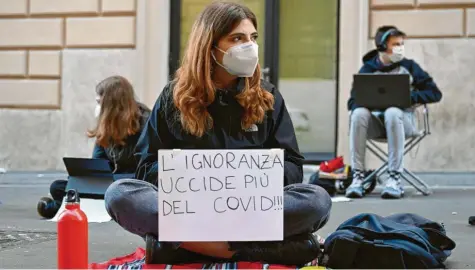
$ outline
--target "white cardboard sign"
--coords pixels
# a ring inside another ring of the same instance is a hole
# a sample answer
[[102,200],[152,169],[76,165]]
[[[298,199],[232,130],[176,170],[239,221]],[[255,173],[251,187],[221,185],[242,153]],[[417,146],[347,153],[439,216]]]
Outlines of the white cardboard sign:
[[284,154],[282,149],[271,149],[269,150],[158,150],[158,157],[159,169],[158,175],[159,241],[262,241],[274,241],[283,240],[283,200]]

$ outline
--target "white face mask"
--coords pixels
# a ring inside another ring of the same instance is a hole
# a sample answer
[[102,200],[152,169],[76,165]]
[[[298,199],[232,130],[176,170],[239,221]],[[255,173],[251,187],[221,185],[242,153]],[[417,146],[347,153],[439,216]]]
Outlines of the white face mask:
[[101,111],[101,107],[98,103],[95,108],[95,110],[94,114],[96,118],[99,117]]
[[404,59],[405,55],[405,51],[404,46],[394,46],[392,50],[392,54],[390,55],[389,56],[390,61],[394,63],[395,63],[399,62]]
[[258,63],[258,45],[253,42],[248,42],[246,43],[237,45],[230,48],[225,52],[218,48],[217,49],[224,53],[222,65],[218,62],[213,53],[212,55],[216,63],[225,69],[231,74],[240,77],[252,77],[254,73]]

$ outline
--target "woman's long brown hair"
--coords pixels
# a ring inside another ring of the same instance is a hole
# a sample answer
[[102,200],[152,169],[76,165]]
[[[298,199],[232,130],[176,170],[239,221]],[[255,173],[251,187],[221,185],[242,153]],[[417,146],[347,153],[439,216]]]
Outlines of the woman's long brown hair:
[[[206,108],[215,100],[215,89],[212,79],[212,69],[215,64],[211,54],[212,49],[220,39],[228,34],[244,19],[249,19],[257,30],[257,20],[252,11],[246,7],[235,3],[225,2],[215,2],[205,8],[193,25],[181,67],[177,70],[173,94],[174,102],[180,113],[180,120],[185,131],[200,138],[213,124],[213,120]],[[266,111],[273,110],[274,100],[273,95],[261,87],[260,79],[261,75],[260,66],[258,65],[252,77],[244,78],[245,86],[242,92],[235,97],[244,110],[241,122],[242,129],[248,129],[254,124],[263,122]]]
[[101,99],[101,109],[96,128],[87,132],[88,137],[92,138],[95,137],[97,144],[103,147],[107,147],[112,144],[117,145],[125,145],[125,140],[127,136],[135,134],[140,131],[141,126],[140,119],[141,114],[135,98],[133,88],[129,81],[123,77],[119,76],[113,76],[105,79],[98,84],[96,88],[96,93]]

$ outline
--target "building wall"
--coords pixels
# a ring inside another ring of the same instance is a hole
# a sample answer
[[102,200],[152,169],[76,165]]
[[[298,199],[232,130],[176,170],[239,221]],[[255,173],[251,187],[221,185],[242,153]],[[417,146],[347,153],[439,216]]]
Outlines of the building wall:
[[[339,112],[340,119],[339,153],[344,154],[348,161],[348,114],[346,106],[352,74],[356,72],[361,65],[362,54],[374,47],[374,35],[379,25],[395,25],[408,34],[406,45],[407,56],[417,61],[434,79],[444,94],[442,102],[429,106],[431,130],[432,134],[421,143],[419,148],[406,155],[405,165],[416,171],[475,171],[473,163],[475,144],[475,118],[471,117],[475,112],[473,99],[475,95],[473,70],[475,69],[475,56],[473,52],[475,45],[475,0],[380,0],[360,1],[342,0],[342,13],[348,13],[348,17],[342,16],[342,39],[358,39],[357,35],[363,33],[364,39],[358,43],[359,54],[355,54],[358,49],[351,48],[342,41],[341,58],[348,57],[352,60],[344,59],[340,70],[341,80]],[[368,167],[374,167],[380,163],[368,153]],[[349,33],[351,28],[360,30],[345,37],[345,33]],[[353,11],[345,10],[344,5],[348,7],[353,6]]]
[[[86,130],[94,124],[93,114],[95,103],[95,85],[107,76],[118,74],[127,77],[134,84],[138,97],[151,107],[159,91],[156,84],[164,84],[163,78],[167,72],[163,67],[168,56],[163,56],[163,41],[168,41],[168,29],[160,29],[160,17],[168,6],[158,1],[132,0],[0,0],[0,124],[0,166],[10,170],[52,170],[63,169],[62,156],[80,156],[89,157],[92,152],[92,141],[85,136]],[[159,67],[155,64],[156,60],[160,63]],[[166,14],[164,20],[169,19]]]
[[[158,1],[142,0],[68,0],[66,5],[64,0],[0,0],[0,156],[0,166],[9,170],[63,170],[62,156],[90,156],[93,142],[85,137],[85,131],[94,124],[93,113],[95,103],[94,85],[106,76],[119,74],[131,79],[140,100],[152,106],[168,78],[169,0]],[[341,0],[338,124],[338,152],[348,160],[348,112],[345,108],[353,74],[360,68],[362,55],[374,46],[372,40],[375,29],[382,24],[394,24],[410,34],[407,46],[408,56],[417,60],[434,78],[444,93],[443,102],[430,106],[432,133],[406,160],[406,165],[417,171],[474,171],[472,163],[475,144],[475,133],[473,113],[474,79],[470,72],[475,69],[475,57],[473,53],[475,46],[475,0]],[[379,164],[368,153],[369,168]]]

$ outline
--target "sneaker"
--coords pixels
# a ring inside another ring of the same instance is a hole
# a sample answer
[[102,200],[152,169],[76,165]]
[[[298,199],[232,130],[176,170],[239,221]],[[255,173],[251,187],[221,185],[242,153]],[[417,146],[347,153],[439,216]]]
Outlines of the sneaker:
[[362,198],[364,195],[363,181],[365,176],[364,172],[359,170],[355,170],[353,174],[353,179],[351,184],[346,190],[345,196],[349,198]]
[[37,206],[37,211],[40,216],[47,219],[52,219],[57,213],[60,208],[60,203],[59,203],[52,199],[48,197],[43,197],[38,201]]
[[186,250],[182,248],[177,248],[173,247],[171,243],[165,242],[159,242],[156,237],[148,233],[145,237],[146,246],[145,253],[145,264],[162,264],[175,265],[179,264],[202,263],[212,263],[221,262],[225,259],[211,257],[199,254]]
[[290,237],[281,241],[253,242],[236,242],[230,243],[230,250],[237,251],[232,258],[233,261],[239,261],[258,262],[272,264],[290,265],[299,266],[304,265],[318,258],[321,253],[321,248],[318,239],[318,235],[309,233]]
[[398,199],[404,196],[404,192],[403,188],[401,184],[400,177],[401,177],[399,172],[389,172],[389,177],[386,183],[386,185],[381,194],[381,197],[385,199]]

